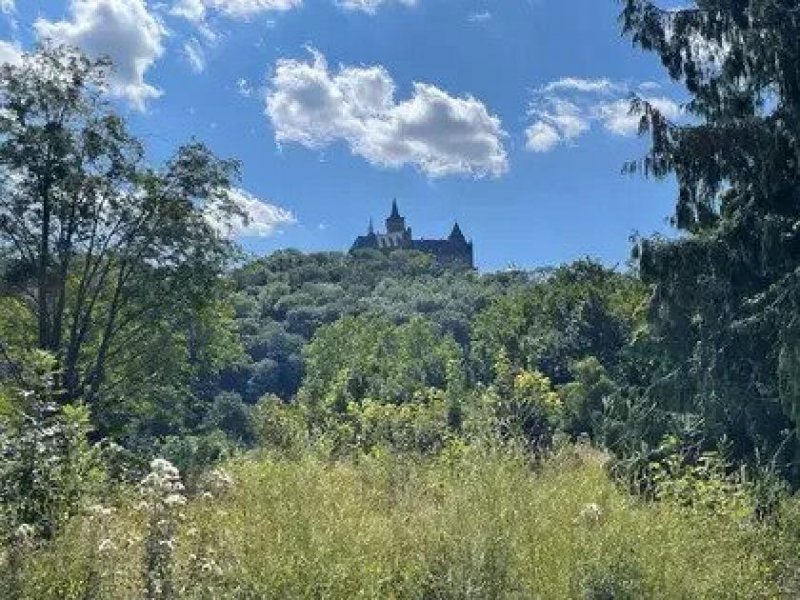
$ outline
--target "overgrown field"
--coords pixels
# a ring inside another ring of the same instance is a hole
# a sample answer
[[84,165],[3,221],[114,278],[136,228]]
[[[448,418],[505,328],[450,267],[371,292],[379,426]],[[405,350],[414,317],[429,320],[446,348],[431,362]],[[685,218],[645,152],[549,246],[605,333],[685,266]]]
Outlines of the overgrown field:
[[758,522],[732,507],[708,512],[667,503],[642,502],[617,489],[603,470],[603,455],[586,449],[568,448],[542,465],[532,465],[515,452],[456,444],[434,458],[405,458],[379,451],[351,460],[331,462],[309,453],[296,460],[264,456],[239,459],[200,484],[189,500],[163,487],[160,501],[136,489],[116,500],[117,506],[96,507],[89,516],[72,520],[58,540],[38,550],[21,538],[4,556],[6,596],[33,599],[140,599],[147,588],[177,598],[761,598],[798,597],[794,577],[799,521],[788,504],[770,521]]

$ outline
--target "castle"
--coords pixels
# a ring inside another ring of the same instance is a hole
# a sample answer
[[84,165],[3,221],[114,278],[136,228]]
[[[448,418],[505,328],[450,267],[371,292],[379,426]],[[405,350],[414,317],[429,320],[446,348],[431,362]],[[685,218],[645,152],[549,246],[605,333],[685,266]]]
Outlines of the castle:
[[466,266],[470,269],[474,268],[473,243],[467,241],[458,224],[454,224],[452,231],[447,239],[428,240],[424,239],[413,239],[411,227],[406,227],[405,218],[399,214],[396,199],[392,204],[391,214],[386,220],[386,233],[376,233],[370,219],[367,235],[357,237],[350,251],[365,249],[378,249],[386,251],[398,250],[402,249],[419,251],[431,255],[441,264]]

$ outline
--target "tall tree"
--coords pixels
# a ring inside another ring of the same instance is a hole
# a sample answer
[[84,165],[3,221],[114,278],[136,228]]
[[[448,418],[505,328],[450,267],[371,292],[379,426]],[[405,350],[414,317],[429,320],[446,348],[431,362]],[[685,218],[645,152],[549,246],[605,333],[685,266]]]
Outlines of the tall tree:
[[104,98],[110,65],[106,60],[92,61],[71,48],[46,45],[24,56],[19,66],[6,64],[0,68],[0,247],[5,257],[1,294],[22,300],[34,317],[37,332],[35,346],[54,355],[65,402],[81,397],[95,403],[116,364],[129,368],[153,349],[151,343],[169,324],[187,323],[187,315],[199,309],[215,295],[209,293],[234,248],[209,221],[209,213],[223,219],[241,215],[228,193],[239,166],[235,162],[217,159],[204,145],[194,142],[180,148],[164,167],[155,170],[144,163],[142,146]]
[[666,409],[694,414],[707,440],[730,439],[738,456],[760,462],[774,460],[793,473],[799,448],[796,426],[800,413],[800,311],[800,16],[798,0],[697,0],[688,8],[666,10],[647,0],[624,0],[623,29],[643,49],[657,53],[672,78],[683,83],[691,96],[685,106],[691,118],[683,124],[670,123],[653,107],[639,101],[643,131],[650,131],[653,146],[643,160],[632,166],[658,178],[675,176],[679,189],[673,221],[684,234],[677,240],[645,240],[640,246],[640,270],[645,280],[655,285],[651,308],[652,331],[665,349],[662,373],[648,393]]

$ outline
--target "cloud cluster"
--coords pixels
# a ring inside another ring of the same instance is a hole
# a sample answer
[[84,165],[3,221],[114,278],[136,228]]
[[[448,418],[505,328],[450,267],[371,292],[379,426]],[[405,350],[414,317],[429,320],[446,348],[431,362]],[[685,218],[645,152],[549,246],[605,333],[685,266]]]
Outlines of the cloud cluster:
[[[170,12],[174,15],[182,17],[196,23],[204,22],[209,12],[215,12],[234,19],[248,19],[267,12],[283,12],[298,8],[303,5],[303,0],[177,0]],[[382,6],[395,3],[410,7],[416,5],[419,0],[335,0],[337,5],[347,10],[364,12],[370,14],[375,14]]]
[[302,0],[178,0],[172,9],[171,13],[197,23],[203,22],[209,11],[217,12],[229,18],[245,20],[266,12],[281,12],[299,8],[302,4]]
[[246,219],[239,218],[229,219],[223,216],[221,212],[212,205],[206,212],[206,217],[211,225],[222,235],[226,237],[268,237],[272,235],[282,227],[296,223],[296,218],[290,211],[270,203],[261,200],[252,194],[240,188],[235,188],[229,192],[230,200],[240,208],[246,214]]
[[341,67],[335,71],[330,69],[322,53],[312,50],[310,60],[282,59],[277,62],[266,99],[266,112],[273,125],[277,143],[294,142],[309,148],[321,148],[337,141],[345,142],[354,153],[374,164],[391,167],[412,164],[431,177],[458,174],[499,176],[508,170],[508,160],[503,141],[506,136],[498,117],[491,115],[483,103],[471,96],[455,97],[431,84],[415,83],[411,97],[402,101],[395,99],[395,82],[383,67]]
[[338,3],[343,9],[364,12],[370,14],[375,14],[379,8],[387,4],[396,3],[409,7],[414,6],[418,3],[418,0],[338,0]]
[[167,31],[156,17],[150,13],[144,0],[72,0],[70,7],[70,19],[56,22],[40,18],[33,24],[39,39],[48,39],[78,47],[92,57],[107,56],[113,61],[115,69],[111,83],[111,93],[127,100],[138,109],[143,109],[148,101],[159,97],[162,91],[145,81],[146,72],[164,52],[162,43]]
[[543,85],[536,92],[528,112],[533,121],[526,130],[526,147],[533,152],[548,152],[561,145],[573,142],[586,133],[596,124],[611,134],[621,136],[631,136],[637,133],[640,120],[639,116],[630,112],[630,96],[635,93],[661,111],[664,116],[670,119],[679,118],[682,112],[680,105],[670,98],[657,94],[658,84],[647,82],[634,86],[605,79],[564,78]]

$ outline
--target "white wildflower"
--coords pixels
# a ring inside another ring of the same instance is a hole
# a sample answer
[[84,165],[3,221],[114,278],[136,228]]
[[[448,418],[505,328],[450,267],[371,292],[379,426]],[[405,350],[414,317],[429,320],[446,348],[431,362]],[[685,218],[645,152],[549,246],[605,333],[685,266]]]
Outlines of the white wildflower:
[[597,503],[587,503],[581,510],[578,517],[579,520],[585,523],[596,523],[600,521],[603,515],[603,510]]
[[30,524],[24,523],[17,527],[15,534],[17,538],[22,540],[26,540],[34,537],[35,533],[35,527]]
[[183,495],[173,493],[165,498],[164,503],[168,506],[181,506],[186,503],[186,499]]

